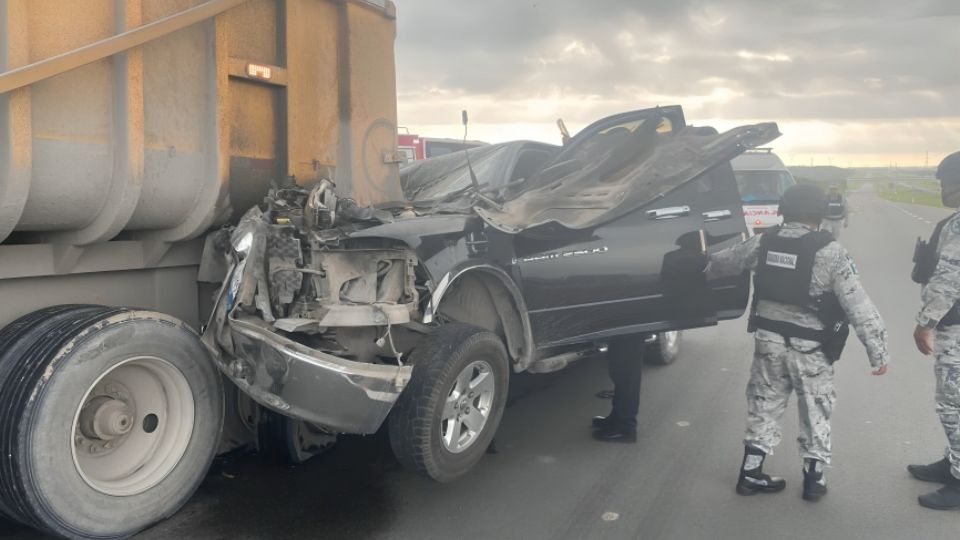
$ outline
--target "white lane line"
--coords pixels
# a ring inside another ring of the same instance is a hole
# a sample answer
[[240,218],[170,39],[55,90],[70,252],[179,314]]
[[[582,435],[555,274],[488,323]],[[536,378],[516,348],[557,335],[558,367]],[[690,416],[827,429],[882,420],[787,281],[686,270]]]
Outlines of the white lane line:
[[890,203],[890,205],[905,214],[911,217],[928,225],[932,224],[932,222],[905,209],[895,204]]

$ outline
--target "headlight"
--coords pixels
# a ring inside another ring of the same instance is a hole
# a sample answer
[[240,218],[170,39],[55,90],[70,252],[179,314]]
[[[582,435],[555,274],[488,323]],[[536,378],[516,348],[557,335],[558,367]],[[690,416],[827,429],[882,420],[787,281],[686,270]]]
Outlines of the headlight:
[[236,302],[236,298],[242,281],[246,260],[246,258],[237,264],[229,278],[226,300],[227,305],[226,306],[227,312],[230,312],[233,308]]
[[233,246],[236,253],[242,256],[246,256],[249,252],[252,245],[254,236],[253,232],[248,232],[241,236],[238,240],[234,242]]

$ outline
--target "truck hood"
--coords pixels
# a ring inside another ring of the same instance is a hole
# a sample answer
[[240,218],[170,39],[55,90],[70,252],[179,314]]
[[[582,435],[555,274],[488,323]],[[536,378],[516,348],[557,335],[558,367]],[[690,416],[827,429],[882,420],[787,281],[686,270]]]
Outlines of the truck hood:
[[499,203],[480,197],[473,210],[493,227],[505,232],[514,233],[549,223],[556,223],[571,229],[591,228],[623,215],[656,200],[715,166],[729,161],[746,150],[770,142],[780,135],[776,123],[764,123],[738,127],[721,134],[704,134],[703,130],[685,129],[670,137],[657,133],[657,123],[647,122],[628,137],[601,151],[592,153],[593,159],[582,161],[575,159],[553,164],[535,174],[515,196]]

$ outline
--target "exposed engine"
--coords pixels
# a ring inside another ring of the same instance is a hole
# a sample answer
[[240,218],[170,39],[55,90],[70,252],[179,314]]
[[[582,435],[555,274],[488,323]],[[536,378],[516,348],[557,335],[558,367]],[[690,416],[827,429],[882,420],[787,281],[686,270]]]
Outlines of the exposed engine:
[[271,189],[263,206],[250,209],[230,233],[228,255],[234,268],[226,294],[224,314],[237,310],[236,318],[258,317],[258,323],[295,341],[316,349],[350,359],[371,362],[378,356],[395,357],[399,354],[380,339],[391,326],[409,323],[418,312],[419,294],[416,285],[417,256],[410,250],[386,240],[347,238],[349,231],[364,227],[364,222],[393,219],[390,214],[358,206],[352,199],[338,199],[332,182],[324,180],[311,188],[289,185]]

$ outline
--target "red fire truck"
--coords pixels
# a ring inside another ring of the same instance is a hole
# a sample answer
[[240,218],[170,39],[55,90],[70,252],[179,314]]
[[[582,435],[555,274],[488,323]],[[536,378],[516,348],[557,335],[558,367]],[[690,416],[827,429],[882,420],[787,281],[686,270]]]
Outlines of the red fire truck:
[[423,137],[408,133],[398,133],[398,152],[403,156],[406,163],[443,155],[469,148],[485,145],[486,143],[479,141],[445,138],[439,138]]

